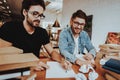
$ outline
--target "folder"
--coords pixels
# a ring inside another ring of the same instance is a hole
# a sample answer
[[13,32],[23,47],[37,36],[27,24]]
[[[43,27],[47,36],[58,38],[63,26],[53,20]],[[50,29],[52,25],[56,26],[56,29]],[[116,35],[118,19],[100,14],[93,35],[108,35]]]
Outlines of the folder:
[[101,66],[106,69],[114,72],[120,74],[120,60],[114,59],[110,58],[112,59],[109,59],[105,64],[105,65]]

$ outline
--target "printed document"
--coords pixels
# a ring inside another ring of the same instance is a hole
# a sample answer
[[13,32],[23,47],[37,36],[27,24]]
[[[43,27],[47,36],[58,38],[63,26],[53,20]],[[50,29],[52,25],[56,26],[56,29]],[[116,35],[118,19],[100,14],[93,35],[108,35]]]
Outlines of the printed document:
[[73,69],[69,70],[66,72],[66,70],[62,68],[63,67],[59,64],[61,63],[50,61],[48,61],[47,64],[49,67],[50,68],[46,70],[46,78],[74,78],[75,77],[75,73],[74,73]]

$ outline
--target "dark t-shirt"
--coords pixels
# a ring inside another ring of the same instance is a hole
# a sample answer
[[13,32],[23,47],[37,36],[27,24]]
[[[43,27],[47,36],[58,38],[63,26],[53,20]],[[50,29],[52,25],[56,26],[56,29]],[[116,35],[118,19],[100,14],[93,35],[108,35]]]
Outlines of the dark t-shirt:
[[41,46],[46,44],[50,42],[49,39],[49,37],[46,30],[40,27],[36,27],[35,30],[36,31],[32,34],[28,34],[24,27],[23,26],[23,22],[19,22],[15,21],[17,22],[8,22],[3,25],[0,29],[0,38],[1,38],[10,42],[12,42],[13,46],[17,47],[21,49],[23,49],[24,53],[32,53],[30,52],[34,53],[38,58],[39,56],[39,54]]

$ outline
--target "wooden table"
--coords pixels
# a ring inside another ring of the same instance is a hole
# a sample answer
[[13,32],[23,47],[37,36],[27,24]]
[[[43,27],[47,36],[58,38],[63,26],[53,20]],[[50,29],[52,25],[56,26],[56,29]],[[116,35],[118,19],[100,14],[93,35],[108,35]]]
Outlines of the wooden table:
[[[34,70],[31,72],[37,73],[37,76],[35,80],[75,80],[75,78],[48,78],[50,79],[46,78],[48,79],[45,78],[46,72],[47,71],[34,71]],[[96,80],[105,80],[103,76],[105,71],[104,72],[104,68],[103,70],[100,65],[98,60],[96,58],[95,62],[96,60],[96,70],[95,68],[96,72],[100,75],[99,76]],[[75,65],[72,65],[72,67],[76,74],[77,72],[78,74],[79,66]],[[51,59],[45,58],[43,58],[39,60],[46,62],[50,60]],[[87,76],[88,76],[88,74],[84,74]]]
[[0,38],[0,48],[5,47],[13,46],[11,45],[13,44],[9,42]]
[[0,55],[9,55],[16,54],[23,53],[23,50],[16,47],[10,46],[8,47],[4,47],[0,48]]
[[36,56],[31,53],[27,53],[25,54],[21,54],[7,55],[0,55],[0,71],[12,70],[13,69],[23,68],[27,67],[36,66],[39,60]]
[[30,72],[30,75],[26,76],[25,77],[26,78],[28,79],[24,79],[24,78],[23,72],[24,71],[26,71],[27,69],[27,71],[31,69],[29,68],[36,66],[38,63],[39,59],[32,53],[24,53],[26,54],[21,54],[7,55],[0,55],[0,75],[13,73],[20,72],[21,72],[21,76],[23,77],[20,78],[23,78],[22,80],[31,80],[27,78],[31,78],[33,77],[33,79],[36,74],[31,74]]

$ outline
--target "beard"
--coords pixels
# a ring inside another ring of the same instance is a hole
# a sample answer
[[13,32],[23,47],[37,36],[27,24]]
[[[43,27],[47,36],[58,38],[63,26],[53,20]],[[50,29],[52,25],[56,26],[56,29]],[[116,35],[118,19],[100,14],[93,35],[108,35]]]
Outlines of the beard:
[[34,20],[33,22],[33,26],[37,26],[35,27],[39,26],[40,22],[40,20]]
[[81,34],[79,33],[83,30],[80,28],[74,28],[73,31],[75,34]]
[[40,20],[37,19],[32,21],[27,15],[27,21],[28,25],[30,25],[32,27],[38,27],[40,23]]

